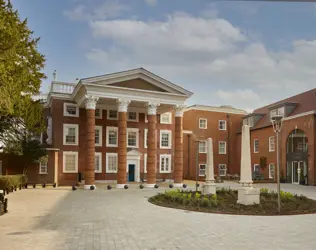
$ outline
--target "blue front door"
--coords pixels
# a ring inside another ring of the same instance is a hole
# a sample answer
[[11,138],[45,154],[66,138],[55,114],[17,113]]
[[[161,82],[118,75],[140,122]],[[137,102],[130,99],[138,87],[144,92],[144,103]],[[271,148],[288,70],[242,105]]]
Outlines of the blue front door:
[[135,180],[135,164],[129,164],[128,167],[128,181],[130,182],[134,182]]

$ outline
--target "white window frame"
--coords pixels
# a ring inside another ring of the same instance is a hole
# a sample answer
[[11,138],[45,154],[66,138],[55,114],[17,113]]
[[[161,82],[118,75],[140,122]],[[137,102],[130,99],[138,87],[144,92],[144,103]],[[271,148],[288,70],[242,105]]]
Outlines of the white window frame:
[[[77,104],[71,103],[64,103],[63,110],[63,116],[70,117],[79,117],[79,108]],[[75,115],[69,114],[68,114],[67,110],[67,106],[77,107],[76,108],[76,113]]]
[[[224,131],[228,130],[227,129],[227,124],[226,120],[219,120],[219,130]],[[221,127],[221,122],[224,122],[224,127],[222,130]]]
[[147,148],[148,147],[147,142],[148,133],[148,129],[144,129],[144,148]]
[[[72,151],[64,151],[63,154],[63,173],[78,173],[78,152]],[[75,161],[75,170],[73,171],[66,171],[65,168],[65,163],[66,155],[74,155],[76,156]]]
[[[139,129],[137,128],[127,128],[126,134],[126,138],[127,142],[126,140],[127,146],[129,148],[138,148],[139,146]],[[128,145],[128,133],[130,132],[136,132],[136,146],[132,146]]]
[[260,170],[260,164],[254,164],[253,167],[253,171],[254,173],[257,165],[259,170],[258,173]]
[[95,118],[98,119],[102,119],[103,115],[103,109],[99,108],[95,108],[97,109],[94,111],[99,110],[99,116],[95,115]]
[[[127,121],[132,122],[138,122],[139,120],[139,113],[136,111],[128,111],[127,114]],[[129,113],[131,113],[132,112],[136,113],[136,119],[134,120],[129,119]]]
[[144,173],[147,173],[147,153],[145,153],[144,156]]
[[[225,164],[218,164],[218,172],[219,176],[226,176],[227,174],[227,165]],[[219,173],[221,172],[220,171],[222,166],[225,166],[225,174],[224,175]]]
[[[199,129],[207,129],[207,119],[205,118],[199,118]],[[201,120],[205,120],[205,127],[201,127]]]
[[145,115],[145,123],[148,123],[148,117],[146,112]]
[[[218,150],[219,154],[226,154],[227,152],[227,145],[226,141],[219,141],[218,146]],[[221,147],[220,148],[221,143],[224,143],[225,145],[225,152],[222,152],[220,151]]]
[[[118,111],[114,109],[107,109],[107,120],[118,120],[118,116],[119,116]],[[116,111],[117,113],[117,117],[115,118],[113,118],[109,117],[110,111]]]
[[[79,142],[79,125],[77,124],[63,124],[63,145],[72,146],[78,146]],[[74,144],[70,143],[70,144],[66,142],[66,135],[65,133],[67,128],[75,128],[76,130],[75,135],[76,139]]]
[[[259,139],[254,139],[254,153],[259,153],[260,149],[259,148],[260,147],[259,143]],[[256,152],[256,140],[258,142],[258,149]]]
[[103,136],[102,130],[102,126],[95,126],[95,130],[98,130],[99,132],[99,143],[97,143],[99,144],[95,143],[95,146],[102,147],[102,136],[103,138],[102,134]]
[[[171,160],[171,154],[160,154],[159,170],[160,173],[171,173],[171,169],[172,165]],[[162,158],[168,158],[169,160],[169,169],[168,171],[164,170],[164,171],[161,170]]]
[[[275,150],[275,136],[270,136],[269,139],[269,152],[274,152]],[[274,144],[273,147],[274,147],[272,150],[271,141],[272,137],[273,139]]]
[[[207,164],[205,163],[201,164],[199,164],[199,176],[204,176],[202,177],[206,176],[206,174]],[[205,174],[203,175],[201,175],[201,166],[205,166],[205,170],[204,168]]]
[[[106,147],[118,147],[118,127],[107,126],[106,129]],[[109,134],[110,130],[115,130],[117,135],[116,144],[109,144]]]
[[[171,112],[168,112],[160,114],[160,124],[172,124],[172,114]],[[164,121],[163,118],[163,116],[169,116],[167,117],[168,121]]]
[[[39,174],[48,174],[48,162],[39,162]],[[45,172],[42,172],[42,166],[45,166],[46,170]],[[0,174],[1,176],[1,172]]]
[[[106,153],[106,173],[117,173],[118,168],[118,154],[116,153]],[[116,156],[116,170],[117,168],[116,172],[115,170],[109,170],[108,164],[109,162],[108,158],[110,157],[108,156]]]
[[[163,149],[171,149],[172,145],[172,131],[170,130],[160,130],[160,148]],[[162,146],[162,134],[165,133],[169,135],[169,142],[168,144],[170,145],[166,146]]]
[[102,152],[95,152],[95,156],[99,157],[99,164],[100,162],[99,170],[96,170],[95,168],[95,173],[102,173]]
[[[276,173],[275,172],[276,168],[274,163],[270,163],[269,166],[269,179],[275,179]],[[272,164],[274,167],[274,177],[271,176],[271,168]]]
[[[199,153],[207,153],[207,141],[203,140],[201,141],[199,141]],[[205,151],[201,151],[200,143],[203,142],[205,143]]]

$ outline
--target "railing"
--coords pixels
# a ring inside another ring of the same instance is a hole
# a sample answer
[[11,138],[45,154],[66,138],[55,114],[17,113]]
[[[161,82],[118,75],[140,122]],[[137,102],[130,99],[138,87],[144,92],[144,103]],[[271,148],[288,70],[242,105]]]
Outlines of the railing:
[[68,83],[60,82],[53,81],[51,85],[51,87],[50,91],[53,92],[66,93],[71,94],[73,91],[76,85],[77,84],[72,83]]
[[46,102],[47,98],[47,94],[40,94],[36,95],[33,95],[32,98],[35,102],[36,101]]

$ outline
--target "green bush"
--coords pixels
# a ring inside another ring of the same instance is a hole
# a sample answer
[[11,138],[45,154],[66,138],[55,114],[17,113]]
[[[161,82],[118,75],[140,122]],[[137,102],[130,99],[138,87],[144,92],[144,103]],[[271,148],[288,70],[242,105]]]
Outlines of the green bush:
[[5,176],[0,176],[0,190],[3,190],[10,189],[15,187],[19,187],[19,185],[25,185],[27,181],[27,176],[25,175],[3,175]]
[[268,194],[269,193],[269,189],[267,188],[261,188],[260,190],[260,194]]
[[281,202],[282,201],[289,201],[293,199],[294,197],[295,196],[291,193],[287,192],[285,192],[281,190],[280,193]]

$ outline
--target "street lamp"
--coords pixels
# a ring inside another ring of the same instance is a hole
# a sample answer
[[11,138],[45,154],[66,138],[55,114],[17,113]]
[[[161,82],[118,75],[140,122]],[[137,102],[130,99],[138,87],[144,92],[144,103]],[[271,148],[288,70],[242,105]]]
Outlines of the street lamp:
[[271,118],[272,126],[273,124],[273,129],[276,134],[277,148],[277,184],[278,202],[278,213],[280,214],[281,209],[280,192],[280,173],[279,154],[279,134],[281,131],[282,124],[283,118],[281,115],[276,115]]

